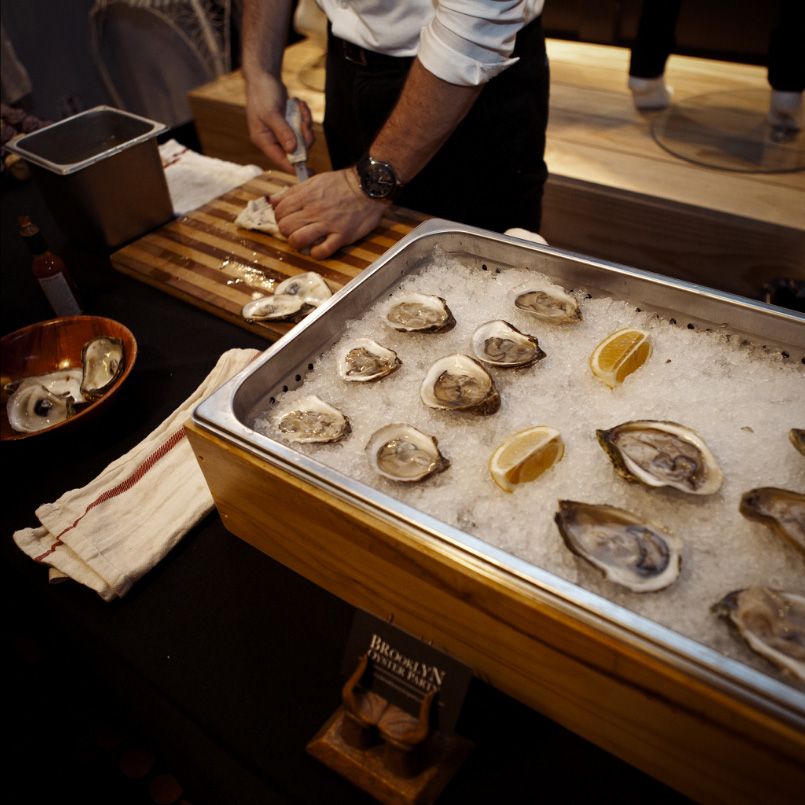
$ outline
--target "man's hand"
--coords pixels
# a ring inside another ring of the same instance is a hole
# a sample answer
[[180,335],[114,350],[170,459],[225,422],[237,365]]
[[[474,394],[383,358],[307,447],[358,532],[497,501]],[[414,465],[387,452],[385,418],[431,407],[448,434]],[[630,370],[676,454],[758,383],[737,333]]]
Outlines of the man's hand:
[[313,177],[299,185],[293,186],[279,196],[273,195],[269,199],[274,207],[277,221],[280,231],[295,249],[300,250],[310,247],[310,255],[317,259],[327,258],[340,248],[356,241],[374,229],[389,206],[388,202],[368,198],[360,189],[357,175],[351,167],[340,171],[323,173]]
[[[266,72],[249,78],[246,112],[248,127],[251,140],[272,162],[279,169],[293,174],[294,170],[286,155],[296,149],[296,139],[293,131],[285,119],[286,97],[286,90],[282,83]],[[311,114],[306,103],[300,102],[302,117],[302,128],[306,146],[310,147],[314,139]]]

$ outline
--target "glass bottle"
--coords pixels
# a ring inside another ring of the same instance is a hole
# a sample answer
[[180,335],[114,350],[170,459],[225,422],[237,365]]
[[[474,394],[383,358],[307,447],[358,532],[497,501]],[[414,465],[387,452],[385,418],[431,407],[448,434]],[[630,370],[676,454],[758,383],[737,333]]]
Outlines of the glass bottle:
[[80,315],[82,311],[74,283],[63,260],[50,250],[39,229],[28,216],[19,216],[19,232],[32,255],[32,271],[57,316]]

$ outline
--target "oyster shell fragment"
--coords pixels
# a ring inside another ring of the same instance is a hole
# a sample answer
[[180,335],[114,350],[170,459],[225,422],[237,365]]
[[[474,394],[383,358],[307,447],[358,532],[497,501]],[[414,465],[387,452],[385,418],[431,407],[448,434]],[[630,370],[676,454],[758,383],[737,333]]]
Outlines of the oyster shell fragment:
[[75,411],[72,397],[68,394],[56,395],[38,382],[22,383],[9,398],[6,407],[9,424],[13,430],[23,433],[31,433],[50,427],[71,417]]
[[712,611],[728,621],[752,650],[801,682],[805,682],[805,597],[798,594],[757,586],[734,591],[728,594],[712,607]]
[[780,536],[788,540],[805,553],[805,495],[785,489],[770,487],[763,487],[750,490],[743,494],[738,508],[744,517],[761,522],[768,526]]
[[372,339],[360,338],[349,343],[339,356],[338,361],[338,373],[345,380],[355,382],[369,382],[378,380],[397,370],[401,364],[400,360],[396,352],[383,346]]
[[420,396],[424,404],[431,408],[467,412],[482,415],[494,414],[500,408],[500,396],[490,375],[477,361],[467,355],[456,353],[437,360],[429,369],[420,388]]
[[805,455],[805,429],[792,428],[789,432],[789,438],[792,444],[801,454]]
[[371,467],[379,474],[391,480],[410,483],[421,481],[434,474],[443,471],[451,464],[440,452],[436,438],[425,434],[408,424],[390,424],[379,429],[369,439],[366,449]]
[[382,317],[386,324],[396,330],[403,332],[436,333],[446,332],[455,326],[455,320],[447,305],[446,300],[438,296],[415,293],[406,293],[395,296],[383,312]]
[[532,288],[517,293],[514,303],[517,308],[531,314],[543,321],[558,324],[568,324],[581,321],[582,315],[578,300],[558,285],[546,285],[542,287]]
[[82,350],[82,369],[81,394],[87,399],[92,400],[102,396],[112,385],[123,371],[125,364],[125,358],[123,341],[119,338],[108,336],[101,336],[86,343]]
[[702,439],[691,429],[673,422],[650,420],[626,422],[610,429],[596,431],[598,441],[613,463],[617,472],[626,480],[654,487],[668,486],[690,494],[711,495],[718,491],[723,481],[723,474],[712,453]]
[[559,500],[555,521],[568,548],[603,572],[606,578],[635,592],[649,592],[662,589],[673,583],[678,576],[681,563],[681,543],[674,537],[645,522],[629,512],[612,506],[587,504],[569,500]]
[[536,337],[523,333],[506,321],[496,320],[487,322],[476,329],[472,337],[472,349],[476,358],[484,363],[503,368],[524,368],[530,366],[545,357],[544,351],[540,348]]
[[309,395],[298,400],[287,412],[282,415],[277,424],[278,431],[290,442],[305,443],[330,443],[339,441],[351,431],[349,420],[343,413],[314,395]]

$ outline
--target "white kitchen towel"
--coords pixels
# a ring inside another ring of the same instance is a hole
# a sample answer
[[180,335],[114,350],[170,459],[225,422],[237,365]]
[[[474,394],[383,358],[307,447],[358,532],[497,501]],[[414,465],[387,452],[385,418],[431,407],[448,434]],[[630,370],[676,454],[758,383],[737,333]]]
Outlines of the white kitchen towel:
[[41,526],[17,531],[12,535],[17,545],[32,558],[59,571],[50,577],[55,581],[63,574],[95,590],[106,600],[122,597],[137,580],[157,564],[180,540],[195,523],[212,510],[214,503],[183,428],[194,407],[249,363],[260,351],[252,349],[232,349],[222,354],[213,369],[196,391],[139,444],[109,465],[87,486],[66,492],[55,502],[42,504],[35,512]]
[[546,245],[548,245],[543,236],[535,232],[521,228],[512,228],[505,230],[504,234]]
[[160,154],[175,215],[183,215],[224,194],[262,173],[263,169],[255,165],[242,165],[202,155],[171,139],[159,146]]

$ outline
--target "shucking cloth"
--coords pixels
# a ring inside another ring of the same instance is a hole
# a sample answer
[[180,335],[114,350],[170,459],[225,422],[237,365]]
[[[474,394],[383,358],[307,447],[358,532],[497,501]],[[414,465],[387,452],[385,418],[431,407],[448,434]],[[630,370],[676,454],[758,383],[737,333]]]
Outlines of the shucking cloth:
[[242,165],[202,155],[185,147],[172,139],[159,146],[159,150],[175,215],[183,215],[243,184],[264,171],[256,165]]
[[55,502],[42,504],[35,512],[41,526],[17,531],[12,535],[17,545],[34,560],[54,568],[58,580],[66,576],[91,588],[107,601],[124,596],[134,583],[159,562],[201,518],[212,510],[214,502],[184,431],[184,426],[194,407],[248,364],[260,351],[253,349],[231,349],[221,355],[213,369],[199,387],[154,430],[131,450],[110,464],[87,486],[66,492]]

